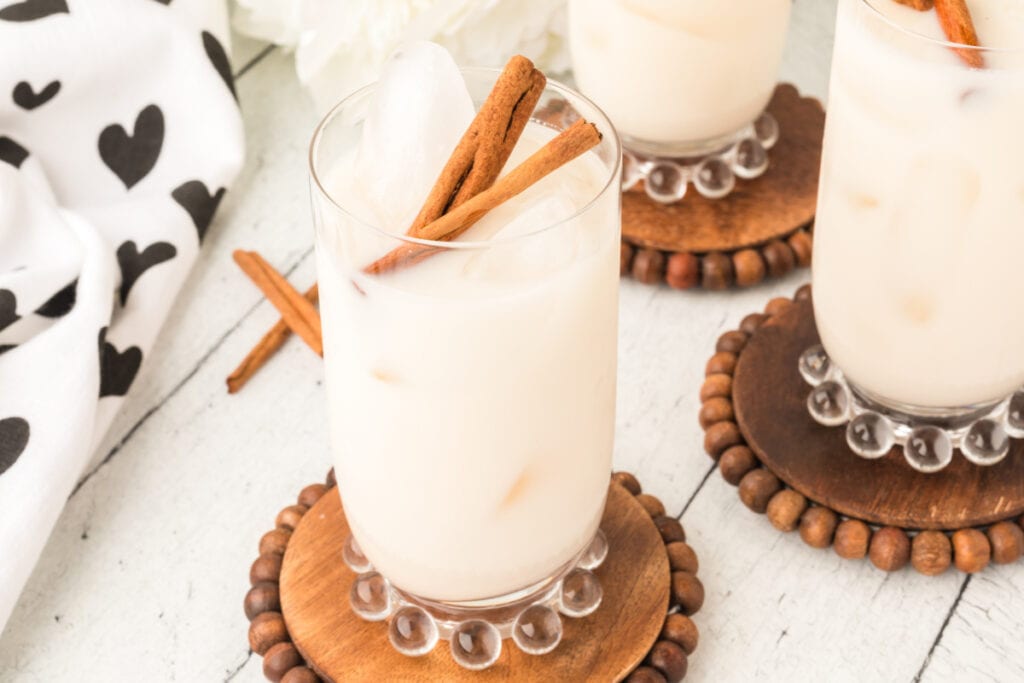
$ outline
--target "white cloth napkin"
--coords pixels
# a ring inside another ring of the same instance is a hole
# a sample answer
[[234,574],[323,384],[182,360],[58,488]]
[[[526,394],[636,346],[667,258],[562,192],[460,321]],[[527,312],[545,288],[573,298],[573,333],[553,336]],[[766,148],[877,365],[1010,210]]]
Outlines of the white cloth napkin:
[[223,193],[242,165],[243,135],[227,53],[227,17],[224,2],[205,0],[0,0],[0,630],[4,624],[72,489],[132,383],[193,261]]

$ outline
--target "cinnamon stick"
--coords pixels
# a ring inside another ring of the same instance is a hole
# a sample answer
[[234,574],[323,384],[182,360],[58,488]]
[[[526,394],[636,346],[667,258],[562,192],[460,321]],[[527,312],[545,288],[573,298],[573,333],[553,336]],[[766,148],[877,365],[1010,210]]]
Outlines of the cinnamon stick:
[[[258,344],[254,347],[227,379],[228,392],[232,394],[238,392],[284,343],[292,334],[291,329],[282,317],[261,339]],[[318,301],[318,285],[314,283],[303,295],[310,303],[315,305]]]
[[942,28],[950,42],[965,46],[952,49],[968,67],[980,69],[985,67],[984,55],[976,48],[981,46],[966,0],[934,0],[934,5]]
[[486,99],[456,147],[430,192],[423,206],[407,232],[411,237],[422,237],[421,230],[427,225],[482,191],[493,185],[511,154],[535,107],[546,84],[546,77],[525,57],[518,55],[509,60]]
[[233,258],[239,266],[261,290],[280,313],[286,325],[301,338],[319,355],[323,356],[321,327],[319,314],[311,302],[302,295],[259,254],[251,251],[236,250],[233,254]]
[[[489,211],[520,193],[555,170],[589,150],[599,143],[602,137],[594,124],[582,120],[578,120],[498,181],[493,186],[461,204],[436,220],[424,226],[419,233],[422,239],[434,241],[448,241],[458,237]],[[363,269],[367,274],[378,274],[416,263],[438,251],[437,247],[415,244],[403,244]]]
[[894,0],[899,4],[906,6],[919,11],[926,11],[931,10],[934,6],[934,0]]

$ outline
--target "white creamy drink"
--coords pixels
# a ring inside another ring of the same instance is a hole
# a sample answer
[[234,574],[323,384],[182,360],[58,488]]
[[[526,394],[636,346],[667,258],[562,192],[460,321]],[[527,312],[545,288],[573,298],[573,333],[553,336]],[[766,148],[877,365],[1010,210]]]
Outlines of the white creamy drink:
[[[630,145],[637,141],[656,143],[728,143],[733,135],[756,119],[767,104],[774,89],[793,0],[569,0],[569,33],[575,77],[582,91],[604,109]],[[707,145],[695,144],[695,153],[710,151]]]
[[[475,602],[528,588],[572,564],[594,536],[603,510],[611,465],[615,402],[619,233],[617,161],[600,159],[597,149],[584,154],[489,213],[463,235],[423,261],[379,275],[367,275],[362,269],[397,246],[474,110],[462,84],[462,93],[424,93],[418,108],[404,108],[402,119],[437,117],[445,128],[393,149],[406,162],[382,170],[386,183],[370,176],[391,151],[368,153],[356,130],[322,161],[324,197],[314,199],[318,221],[318,262],[330,422],[338,483],[347,519],[364,554],[394,586],[424,599]],[[531,121],[504,169],[510,170],[555,135],[553,129]],[[455,68],[440,60],[428,68],[413,64],[409,69],[432,79]],[[421,173],[416,158],[424,144],[438,147],[426,153],[427,170]],[[474,96],[487,94],[469,78]]]
[[967,0],[981,43],[985,69],[972,69],[947,45],[935,11],[919,12],[888,0],[840,0],[813,257],[814,302],[818,328],[828,354],[854,384],[887,402],[930,408],[954,408],[1001,400],[1024,384],[1024,311],[1021,306],[1021,260],[1024,248],[1024,4],[1018,0]]

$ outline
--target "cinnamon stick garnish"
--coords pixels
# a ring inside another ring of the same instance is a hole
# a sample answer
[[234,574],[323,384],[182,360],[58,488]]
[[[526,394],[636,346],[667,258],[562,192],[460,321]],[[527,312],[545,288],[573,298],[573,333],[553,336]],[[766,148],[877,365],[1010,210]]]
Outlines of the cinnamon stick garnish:
[[965,46],[952,49],[961,59],[964,63],[971,67],[980,69],[985,67],[984,55],[978,49],[971,49],[980,47],[979,39],[966,0],[934,0],[934,5],[942,28],[950,42]]
[[301,294],[258,253],[250,251],[236,250],[233,254],[233,258],[242,270],[248,275],[280,313],[285,324],[302,339],[319,355],[323,356],[321,327],[319,314],[313,304]]
[[934,0],[894,0],[899,4],[906,6],[919,11],[926,11],[931,10],[934,6]]
[[[422,228],[419,234],[422,239],[434,241],[448,241],[458,237],[489,211],[520,193],[561,166],[578,157],[598,144],[603,137],[594,124],[579,119],[489,188]],[[415,244],[403,244],[363,269],[367,274],[380,274],[396,268],[414,264],[438,251],[437,247]]]
[[[291,329],[282,317],[261,339],[259,343],[254,347],[227,379],[228,392],[233,394],[239,391],[247,382],[285,342],[292,334]],[[314,283],[303,295],[310,303],[315,305],[318,301],[318,285]]]
[[423,206],[407,232],[411,237],[423,237],[421,230],[428,224],[494,184],[523,132],[546,84],[546,77],[525,57],[518,55],[509,60],[486,99],[456,147],[430,192]]

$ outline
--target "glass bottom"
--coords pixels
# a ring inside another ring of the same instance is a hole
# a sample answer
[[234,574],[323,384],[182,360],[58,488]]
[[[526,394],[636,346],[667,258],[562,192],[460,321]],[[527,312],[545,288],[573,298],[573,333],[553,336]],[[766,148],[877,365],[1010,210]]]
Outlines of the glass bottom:
[[719,199],[728,195],[736,187],[736,178],[751,179],[759,177],[767,170],[769,163],[768,152],[779,139],[779,127],[775,118],[766,110],[753,122],[736,133],[716,141],[709,151],[681,153],[671,147],[655,152],[652,143],[643,143],[624,137],[622,189],[627,191],[643,180],[647,196],[660,203],[671,204],[684,198],[691,183],[702,196],[711,199]]
[[883,458],[895,445],[902,446],[904,457],[912,468],[923,473],[932,473],[943,469],[951,463],[957,448],[970,463],[982,466],[995,465],[1009,454],[1011,438],[1024,438],[1024,388],[1004,399],[986,404],[966,406],[953,409],[938,409],[896,404],[878,397],[851,383],[831,361],[820,344],[806,350],[798,360],[801,375],[813,388],[807,399],[808,410],[814,420],[825,426],[846,425],[846,441],[852,451],[865,459]]
[[350,535],[344,547],[343,557],[347,565],[358,574],[350,589],[350,606],[357,615],[368,621],[389,621],[389,640],[397,651],[408,656],[422,656],[431,651],[441,639],[448,641],[453,660],[462,667],[473,670],[489,668],[500,656],[503,640],[509,637],[522,652],[537,655],[546,654],[557,647],[562,637],[562,622],[559,614],[572,618],[581,618],[593,613],[600,605],[603,593],[600,583],[592,571],[602,564],[608,553],[608,543],[602,531],[598,530],[593,540],[581,554],[552,577],[507,595],[479,601],[451,603],[422,599],[398,589],[374,569]]

